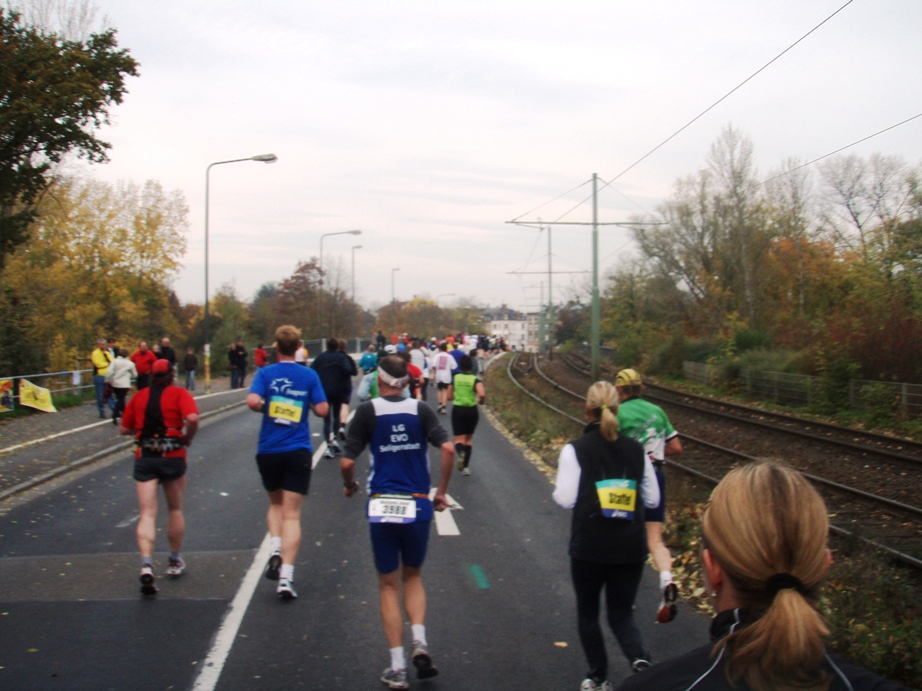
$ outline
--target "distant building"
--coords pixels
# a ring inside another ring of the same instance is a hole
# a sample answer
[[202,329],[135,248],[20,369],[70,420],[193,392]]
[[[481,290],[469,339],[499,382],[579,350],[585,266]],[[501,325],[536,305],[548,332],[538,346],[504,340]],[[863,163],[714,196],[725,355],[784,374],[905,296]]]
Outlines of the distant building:
[[484,314],[484,319],[488,321],[490,334],[498,338],[502,338],[508,346],[523,351],[527,349],[528,340],[528,326],[527,315],[504,306],[500,308],[489,310]]

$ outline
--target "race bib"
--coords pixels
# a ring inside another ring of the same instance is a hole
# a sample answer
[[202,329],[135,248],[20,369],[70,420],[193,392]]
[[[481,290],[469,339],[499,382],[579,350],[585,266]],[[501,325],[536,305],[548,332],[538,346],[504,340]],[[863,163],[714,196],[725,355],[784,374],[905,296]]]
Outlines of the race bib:
[[369,500],[368,507],[368,518],[371,523],[388,523],[403,524],[415,522],[416,518],[416,502],[413,497],[404,495],[380,495]]
[[269,404],[268,415],[276,424],[289,425],[293,425],[298,424],[301,420],[303,415],[304,405],[302,401],[279,397],[272,397]]
[[637,492],[636,487],[636,481],[624,479],[612,479],[596,482],[596,486],[602,511],[605,517],[629,520],[634,520]]

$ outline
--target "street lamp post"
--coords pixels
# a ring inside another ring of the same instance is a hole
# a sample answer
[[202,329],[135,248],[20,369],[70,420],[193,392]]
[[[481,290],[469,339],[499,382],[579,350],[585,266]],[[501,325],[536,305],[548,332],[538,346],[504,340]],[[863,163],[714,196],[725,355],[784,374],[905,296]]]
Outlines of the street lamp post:
[[270,153],[244,158],[214,162],[208,165],[206,169],[205,214],[204,276],[205,280],[204,323],[204,353],[205,375],[205,393],[210,393],[211,388],[210,367],[209,317],[208,253],[209,247],[209,203],[210,181],[210,171],[213,166],[246,161],[255,161],[267,163],[273,163],[278,160],[275,154]]
[[355,229],[355,230],[340,231],[322,234],[320,238],[320,256],[319,260],[320,278],[319,304],[318,311],[320,331],[321,353],[324,349],[323,341],[324,339],[323,313],[323,288],[324,284],[323,263],[323,239],[329,236],[350,234],[351,235],[360,235],[363,231]]
[[363,245],[356,245],[352,247],[352,307],[352,324],[353,336],[355,341],[356,353],[358,353],[360,349],[356,326],[356,313],[355,290],[355,249],[362,249]]
[[394,320],[394,332],[397,333],[397,315],[396,311],[395,288],[395,273],[401,269],[399,268],[392,268],[392,281],[391,279],[392,287],[392,303],[391,303]]

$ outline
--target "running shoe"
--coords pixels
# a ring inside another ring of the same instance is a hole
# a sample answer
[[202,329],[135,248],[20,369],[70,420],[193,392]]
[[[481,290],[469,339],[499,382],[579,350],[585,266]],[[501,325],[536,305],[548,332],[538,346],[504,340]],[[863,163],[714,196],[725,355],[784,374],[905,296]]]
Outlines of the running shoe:
[[677,597],[677,586],[673,583],[669,583],[663,589],[663,595],[657,613],[656,622],[663,624],[670,622],[677,616],[677,607],[676,603]]
[[341,441],[345,442],[347,437],[346,430],[346,426],[344,425],[342,426],[341,426],[338,434]]
[[297,598],[297,594],[293,587],[292,582],[285,578],[280,578],[277,589],[277,593],[280,599],[285,600],[292,600]]
[[426,645],[419,641],[413,641],[411,659],[413,664],[417,669],[417,678],[421,680],[432,678],[438,675],[438,670],[433,664]]
[[329,441],[328,445],[328,449],[331,449],[339,454],[342,451],[341,447],[334,435],[334,438]]
[[466,476],[470,476],[471,474],[471,472],[469,468],[464,468],[462,471],[462,475]]
[[409,689],[409,685],[407,679],[407,673],[406,669],[395,670],[387,667],[382,673],[380,680],[391,689]]
[[591,678],[586,678],[581,684],[580,691],[612,691],[613,689],[611,682],[607,681],[597,682]]
[[463,458],[462,459],[459,454],[459,456],[456,462],[456,467],[459,472],[463,471],[464,469],[464,463]]
[[335,454],[332,449],[328,446],[324,454],[324,458],[330,459],[334,459],[335,458]]
[[166,571],[166,575],[176,578],[182,576],[186,565],[181,556],[177,559],[170,558],[168,564]]
[[148,596],[152,596],[156,595],[158,591],[155,583],[155,579],[152,568],[151,566],[142,566],[140,573],[140,578],[141,586],[140,590],[143,595]]
[[280,568],[282,564],[282,558],[280,552],[274,552],[269,559],[264,574],[267,579],[275,581],[279,580],[280,572]]
[[646,670],[650,668],[651,664],[648,660],[641,658],[637,658],[632,661],[631,666],[634,673],[638,673]]

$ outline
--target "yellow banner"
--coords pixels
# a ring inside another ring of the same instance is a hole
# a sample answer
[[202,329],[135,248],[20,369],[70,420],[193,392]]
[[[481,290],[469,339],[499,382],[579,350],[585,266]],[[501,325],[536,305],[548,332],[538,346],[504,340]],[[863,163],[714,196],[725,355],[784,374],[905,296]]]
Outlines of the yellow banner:
[[0,413],[14,410],[14,404],[13,395],[14,397],[13,381],[9,379],[0,380]]
[[31,407],[47,412],[57,412],[52,402],[51,394],[49,390],[35,385],[26,380],[21,380],[20,385],[20,404]]

